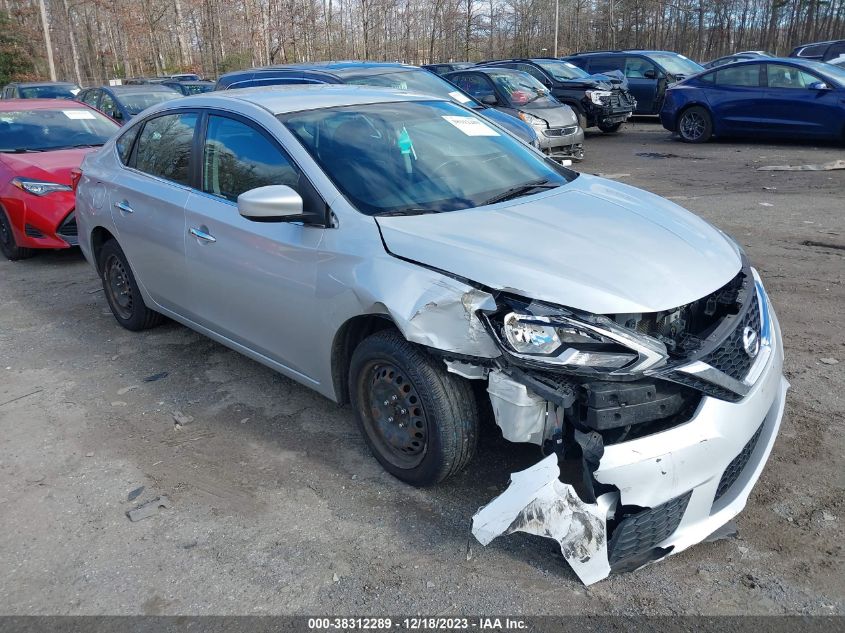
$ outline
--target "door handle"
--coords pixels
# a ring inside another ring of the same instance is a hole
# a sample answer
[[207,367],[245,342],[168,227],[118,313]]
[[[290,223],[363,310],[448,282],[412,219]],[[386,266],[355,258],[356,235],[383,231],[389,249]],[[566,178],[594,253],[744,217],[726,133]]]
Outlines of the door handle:
[[130,214],[135,212],[131,207],[126,200],[114,203],[114,207],[125,213],[129,213]]
[[189,233],[195,237],[206,242],[212,243],[216,242],[216,238],[204,231],[198,228],[190,228]]

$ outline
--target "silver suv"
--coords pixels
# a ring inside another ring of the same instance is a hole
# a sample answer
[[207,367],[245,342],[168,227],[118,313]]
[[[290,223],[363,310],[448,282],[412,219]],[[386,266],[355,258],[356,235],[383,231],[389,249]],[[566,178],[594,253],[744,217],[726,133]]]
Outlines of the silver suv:
[[506,440],[537,444],[546,457],[513,477],[511,486],[473,517],[473,532],[483,544],[503,533],[522,530],[556,538],[567,560],[585,583],[676,553],[714,533],[741,510],[768,457],[781,421],[786,391],[780,330],[760,278],[735,242],[706,222],[654,194],[566,169],[455,102],[402,91],[346,86],[247,89],[183,98],[147,110],[83,163],[76,199],[80,245],[100,277],[116,320],[131,331],[149,328],[168,316],[342,403],[350,403],[373,455],[391,474],[415,486],[436,484],[462,469],[474,456],[482,415],[493,417]]

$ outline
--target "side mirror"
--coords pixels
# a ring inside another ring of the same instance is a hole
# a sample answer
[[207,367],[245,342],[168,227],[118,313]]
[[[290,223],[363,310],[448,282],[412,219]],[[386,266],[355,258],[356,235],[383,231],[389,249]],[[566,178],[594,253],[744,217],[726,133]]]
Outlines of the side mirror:
[[493,106],[497,105],[498,101],[495,95],[491,94],[486,94],[481,98],[481,102],[486,105]]
[[238,195],[237,204],[239,212],[245,218],[256,221],[302,221],[306,219],[303,210],[303,201],[301,196],[289,186],[283,185],[261,186]]
[[822,81],[817,81],[809,84],[808,88],[814,90],[830,90],[830,86],[826,83]]
[[652,80],[657,79],[657,74],[656,70],[652,69],[647,69],[643,74],[644,78]]

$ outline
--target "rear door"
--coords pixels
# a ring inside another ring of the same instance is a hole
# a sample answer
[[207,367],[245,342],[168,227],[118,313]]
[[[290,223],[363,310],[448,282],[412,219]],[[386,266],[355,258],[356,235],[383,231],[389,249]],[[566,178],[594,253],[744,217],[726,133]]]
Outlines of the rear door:
[[305,209],[324,203],[301,171],[276,140],[256,123],[232,114],[212,112],[207,115],[205,138],[200,156],[201,190],[191,193],[187,206],[185,233],[191,300],[196,321],[216,333],[279,363],[306,377],[317,375],[317,360],[313,353],[315,342],[302,334],[316,318],[315,291],[319,255],[317,249],[325,229],[296,223],[277,221],[258,222],[240,216],[237,205],[237,195],[254,188],[269,185],[289,185],[302,195]]
[[702,77],[703,81],[708,82],[712,76],[713,84],[705,93],[714,115],[716,134],[727,133],[741,134],[758,132],[765,129],[765,123],[761,116],[761,110],[766,97],[766,88],[761,84],[764,64],[752,63],[722,67],[711,73]]
[[826,89],[819,89],[819,84],[830,85],[824,79],[797,67],[785,64],[770,63],[765,65],[766,71],[766,99],[762,106],[761,116],[765,118],[767,127],[772,132],[794,136],[839,137],[842,129],[842,105],[834,90]]
[[188,307],[185,259],[185,219],[184,208],[190,194],[190,181],[193,141],[199,115],[196,111],[182,111],[153,117],[144,122],[132,149],[127,168],[109,184],[109,198],[113,221],[118,233],[117,237],[139,282],[159,306],[183,315]]

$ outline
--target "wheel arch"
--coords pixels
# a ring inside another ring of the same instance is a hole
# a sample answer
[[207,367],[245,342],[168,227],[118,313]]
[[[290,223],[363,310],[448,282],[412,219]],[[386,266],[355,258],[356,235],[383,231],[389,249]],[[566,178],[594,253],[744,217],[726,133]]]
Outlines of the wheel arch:
[[348,404],[350,400],[349,385],[348,377],[352,355],[356,347],[367,337],[379,331],[392,328],[399,330],[392,318],[388,314],[378,313],[358,315],[349,319],[343,323],[336,333],[331,347],[331,367],[333,387],[336,401],[340,404]]
[[107,229],[101,226],[96,226],[91,232],[91,237],[90,241],[91,249],[91,255],[94,265],[98,272],[102,272],[99,265],[100,253],[104,244],[110,240],[117,238]]

